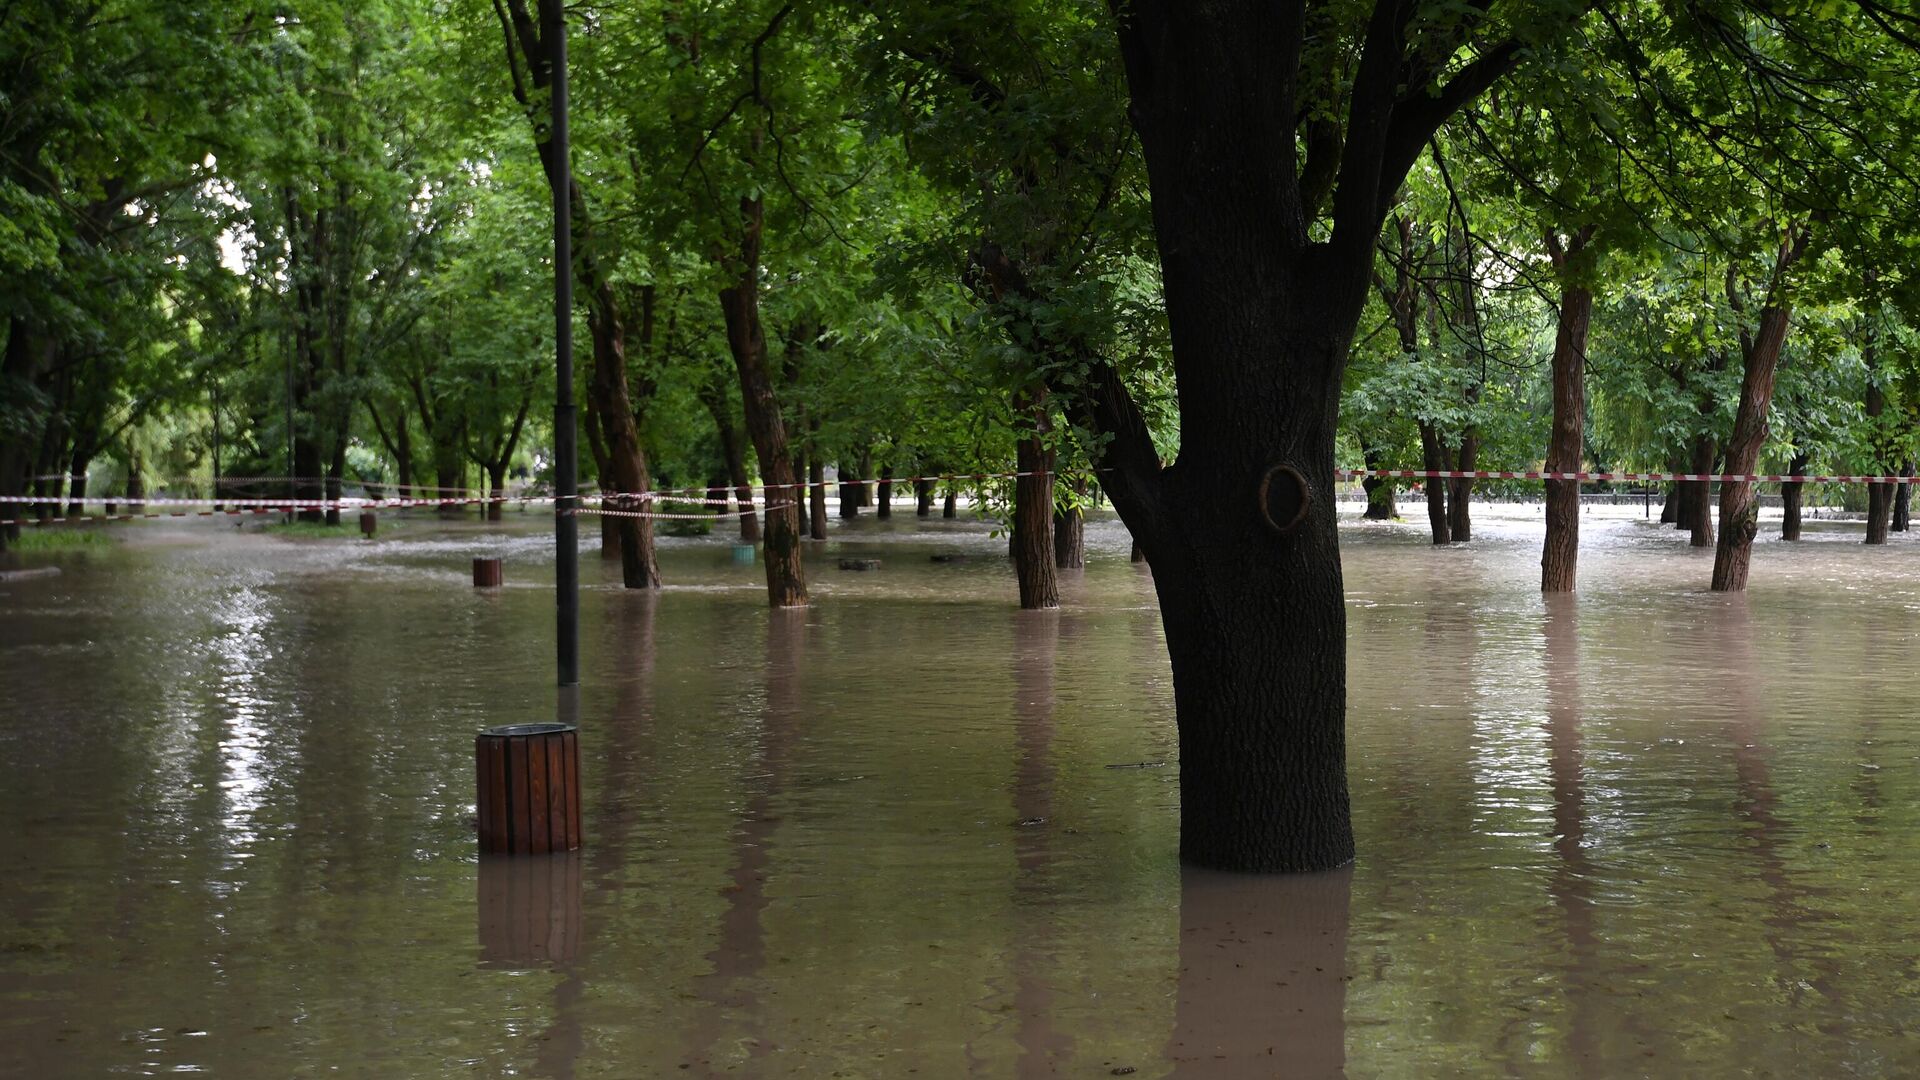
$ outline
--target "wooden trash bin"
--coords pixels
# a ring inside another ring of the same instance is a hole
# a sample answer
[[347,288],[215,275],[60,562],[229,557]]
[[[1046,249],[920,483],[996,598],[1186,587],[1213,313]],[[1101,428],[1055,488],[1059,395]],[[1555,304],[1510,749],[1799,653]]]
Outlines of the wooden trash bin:
[[377,527],[377,514],[371,511],[362,511],[359,516],[359,529],[365,538],[370,539],[374,537]]
[[577,729],[569,724],[541,723],[487,728],[476,735],[477,798],[479,846],[484,854],[543,854],[576,850],[582,844]]
[[473,561],[473,585],[477,588],[499,587],[503,585],[503,567],[501,558],[484,558],[476,557]]

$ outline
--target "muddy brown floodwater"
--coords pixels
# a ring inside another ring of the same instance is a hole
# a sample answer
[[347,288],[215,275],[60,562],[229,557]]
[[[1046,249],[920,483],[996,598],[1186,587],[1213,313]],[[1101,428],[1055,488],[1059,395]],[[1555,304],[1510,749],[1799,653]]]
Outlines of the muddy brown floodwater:
[[[0,583],[0,1076],[85,1077],[191,1072],[240,1077],[1051,1076],[1888,1076],[1920,1074],[1920,729],[1912,661],[1920,624],[1920,540],[1864,548],[1856,525],[1810,525],[1804,544],[1760,543],[1747,596],[1706,593],[1712,554],[1632,517],[1587,516],[1579,596],[1547,605],[1538,594],[1538,509],[1487,509],[1469,546],[1433,550],[1420,523],[1348,526],[1343,537],[1351,619],[1350,769],[1360,860],[1338,874],[1272,879],[1183,871],[1176,862],[1178,776],[1169,673],[1150,580],[1111,519],[1089,527],[1089,568],[1065,579],[1060,612],[1020,614],[1003,543],[973,523],[836,521],[808,611],[768,613],[758,568],[732,565],[725,538],[666,542],[659,596],[619,590],[616,565],[584,558],[582,737],[587,847],[572,857],[480,862],[474,856],[472,734],[483,725],[553,719],[551,557],[537,514],[493,526],[383,521],[379,541],[293,541],[220,526],[124,526],[125,545],[65,560],[63,575]],[[506,588],[470,588],[471,556],[504,555]],[[865,574],[831,569],[843,554],[882,561]]]

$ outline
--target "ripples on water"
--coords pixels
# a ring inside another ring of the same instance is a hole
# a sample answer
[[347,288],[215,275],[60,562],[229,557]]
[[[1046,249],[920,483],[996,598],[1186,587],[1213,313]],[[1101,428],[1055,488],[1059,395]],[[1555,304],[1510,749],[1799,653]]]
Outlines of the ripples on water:
[[[0,1076],[87,1076],[192,1071],[238,1076],[1108,1075],[1130,1066],[1141,1075],[1901,1075],[1920,1070],[1919,848],[1914,837],[1920,728],[1910,705],[1920,580],[1913,540],[1865,550],[1854,526],[1811,526],[1806,544],[1762,543],[1746,597],[1704,592],[1712,556],[1636,519],[1588,516],[1579,598],[1548,604],[1537,593],[1536,511],[1487,507],[1471,546],[1432,550],[1418,525],[1350,525],[1343,537],[1351,617],[1350,759],[1360,862],[1336,875],[1251,879],[1179,869],[1172,692],[1150,582],[1112,521],[1090,526],[1090,568],[1066,579],[1064,611],[1020,614],[1003,543],[971,523],[837,521],[806,612],[767,613],[757,568],[731,566],[724,538],[666,541],[658,597],[619,590],[616,567],[585,553],[582,720],[588,847],[566,858],[477,862],[473,855],[471,737],[478,726],[552,717],[550,549],[533,516],[496,526],[404,521],[374,542],[298,543],[213,527],[133,527],[134,544],[69,564],[63,577],[0,584],[0,1052]],[[483,552],[507,557],[507,588],[471,590],[466,561]],[[829,569],[842,553],[882,558],[874,574]]]

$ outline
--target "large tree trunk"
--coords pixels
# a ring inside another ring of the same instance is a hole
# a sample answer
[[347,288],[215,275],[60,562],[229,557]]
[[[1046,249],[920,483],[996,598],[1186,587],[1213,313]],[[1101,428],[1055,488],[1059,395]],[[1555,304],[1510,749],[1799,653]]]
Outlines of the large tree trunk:
[[[769,365],[767,347],[758,304],[759,269],[764,209],[760,199],[744,196],[740,200],[741,249],[731,266],[736,282],[720,292],[719,298],[726,324],[729,347],[737,369],[748,431],[756,450],[763,482],[771,492],[793,492],[792,456]],[[799,606],[807,603],[797,511],[791,500],[769,499],[765,525],[764,558],[770,604],[775,607]]]
[[[1803,484],[1798,482],[1787,482],[1782,485],[1783,518],[1782,523],[1782,539],[1786,541],[1797,541],[1801,539],[1802,527],[1802,510]],[[1803,475],[1809,464],[1807,453],[1799,452],[1789,461],[1788,470],[1790,475]]]
[[[1790,310],[1785,300],[1775,299],[1761,309],[1757,330],[1750,342],[1743,342],[1743,384],[1733,433],[1727,447],[1726,471],[1731,474],[1752,474],[1768,434],[1767,419],[1779,358],[1788,328]],[[1731,480],[1723,483],[1720,504],[1720,531],[1711,586],[1714,591],[1743,591],[1747,583],[1752,542],[1757,532],[1758,505],[1750,480]],[[1790,265],[1805,234],[1799,242],[1790,241],[1777,266],[1776,277]]]
[[1050,410],[1043,391],[1026,390],[1016,395],[1014,412],[1021,422],[1029,425],[1016,444],[1016,477],[1010,544],[1023,609],[1053,608],[1059,605],[1052,538],[1054,453],[1044,441],[1051,428]]
[[[1552,366],[1553,402],[1552,430],[1545,465],[1548,472],[1578,472],[1582,461],[1584,408],[1584,363],[1593,298],[1591,290],[1582,285],[1570,284],[1563,286]],[[1546,481],[1545,534],[1542,558],[1542,592],[1572,592],[1576,586],[1580,517],[1580,483],[1575,480]],[[1563,254],[1555,239],[1556,264],[1562,264],[1579,253],[1585,236],[1578,232]]]
[[1084,517],[1080,509],[1076,507],[1071,509],[1059,509],[1054,512],[1054,560],[1057,568],[1070,569],[1083,568],[1085,564]]
[[946,491],[943,502],[942,515],[943,519],[957,519],[957,492],[951,485]]
[[[1682,481],[1685,496],[1678,527],[1690,530],[1690,547],[1706,547],[1714,545],[1710,480]],[[1688,471],[1696,475],[1713,474],[1717,456],[1715,439],[1710,435],[1703,433],[1695,437]]]
[[876,516],[881,519],[890,519],[893,483],[893,470],[890,465],[881,467],[879,478],[876,508]]
[[[1433,545],[1443,545],[1451,542],[1451,521],[1447,507],[1448,482],[1442,478],[1430,475],[1424,479],[1425,498]],[[1423,466],[1429,473],[1445,470],[1448,466],[1444,450],[1437,431],[1433,425],[1421,420],[1418,425],[1422,444]]]
[[914,482],[916,502],[916,516],[924,518],[931,516],[934,499],[934,481],[926,478],[916,478]]

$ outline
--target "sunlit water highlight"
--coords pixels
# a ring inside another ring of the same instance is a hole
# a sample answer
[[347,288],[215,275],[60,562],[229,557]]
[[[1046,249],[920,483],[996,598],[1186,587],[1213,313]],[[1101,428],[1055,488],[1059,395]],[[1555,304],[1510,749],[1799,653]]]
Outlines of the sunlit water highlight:
[[[1487,507],[1470,546],[1432,550],[1419,523],[1347,526],[1343,539],[1350,608],[1350,758],[1360,861],[1339,874],[1261,880],[1181,870],[1170,678],[1150,580],[1110,519],[1091,526],[1089,569],[1066,578],[1060,613],[1020,614],[1003,542],[975,523],[861,520],[810,549],[814,607],[769,614],[757,567],[732,566],[725,537],[666,542],[658,597],[619,590],[616,566],[585,552],[583,738],[587,848],[565,859],[477,862],[472,831],[472,732],[489,724],[553,718],[551,553],[534,514],[496,525],[384,522],[380,541],[294,542],[221,526],[130,526],[125,547],[66,561],[63,576],[0,583],[0,1076],[448,1076],[1158,1076],[1892,1076],[1920,1072],[1919,743],[1911,659],[1920,627],[1920,551],[1908,537],[1867,550],[1855,525],[1813,525],[1803,544],[1761,543],[1748,596],[1706,593],[1711,556],[1617,508],[1587,515],[1579,597],[1550,605],[1537,594],[1538,509]],[[467,562],[482,552],[506,557],[507,587],[473,591]],[[882,559],[869,574],[832,569],[847,553]]]

